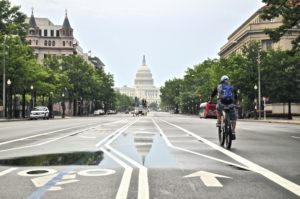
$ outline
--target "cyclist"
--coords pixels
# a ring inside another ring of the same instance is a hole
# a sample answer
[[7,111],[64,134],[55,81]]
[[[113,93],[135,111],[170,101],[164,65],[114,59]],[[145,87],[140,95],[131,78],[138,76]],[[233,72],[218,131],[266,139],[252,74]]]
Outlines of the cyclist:
[[234,87],[230,85],[229,78],[227,75],[223,75],[220,80],[220,83],[216,86],[211,95],[209,103],[213,102],[213,98],[217,95],[217,107],[216,105],[217,111],[216,110],[217,118],[217,122],[216,126],[218,127],[221,125],[221,121],[222,111],[223,110],[225,106],[229,106],[229,110],[230,114],[229,114],[232,126],[232,139],[235,140],[236,138],[235,134],[236,122],[237,118],[236,113],[234,106],[234,101],[237,100],[237,96],[233,88]]

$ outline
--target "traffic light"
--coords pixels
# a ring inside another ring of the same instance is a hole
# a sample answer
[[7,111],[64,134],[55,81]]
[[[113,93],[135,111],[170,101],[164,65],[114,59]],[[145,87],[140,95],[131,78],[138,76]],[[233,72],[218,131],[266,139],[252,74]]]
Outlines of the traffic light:
[[146,99],[142,99],[142,105],[143,107],[147,107],[147,103]]

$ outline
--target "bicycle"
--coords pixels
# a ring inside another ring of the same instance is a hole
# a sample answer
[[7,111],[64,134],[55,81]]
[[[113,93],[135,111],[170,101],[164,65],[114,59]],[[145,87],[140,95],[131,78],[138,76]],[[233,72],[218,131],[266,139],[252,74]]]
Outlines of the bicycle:
[[221,126],[218,127],[218,130],[219,142],[222,147],[224,146],[226,149],[230,149],[232,144],[232,129],[230,117],[230,109],[233,108],[234,105],[226,105],[228,106],[224,106],[224,108],[222,112],[221,121]]

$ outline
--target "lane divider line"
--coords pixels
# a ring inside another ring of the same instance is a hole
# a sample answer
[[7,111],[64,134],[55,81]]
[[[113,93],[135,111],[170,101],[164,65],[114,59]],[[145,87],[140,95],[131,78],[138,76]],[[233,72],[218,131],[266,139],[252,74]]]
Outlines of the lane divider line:
[[13,168],[15,167],[11,168],[10,168],[6,170],[0,172],[0,176],[3,176],[9,173],[18,169],[19,168]]
[[167,145],[168,146],[171,148],[175,149],[189,153],[200,156],[213,160],[219,162],[230,165],[241,168],[246,169],[244,170],[248,170],[250,169],[241,165],[239,165],[235,163],[220,159],[210,156],[200,153],[183,148],[175,146],[171,143],[163,131],[156,122],[152,119],[153,122],[159,131]]
[[[71,136],[75,134],[79,134],[80,133],[91,129],[92,128],[96,128],[94,127],[90,127],[77,131],[73,132],[63,136],[51,139],[47,141],[42,142],[37,144],[24,146],[20,147],[9,148],[7,149],[0,150],[0,153],[4,152],[17,150],[31,148],[44,145],[61,139]],[[104,124],[102,124],[100,125],[95,126],[98,127],[102,125]],[[33,137],[36,137],[41,136],[39,135],[35,136]],[[58,130],[61,131],[63,130]],[[51,133],[46,133],[49,134]],[[29,138],[28,136],[27,139]],[[93,124],[95,124],[94,122]],[[89,125],[91,125],[90,123]],[[64,130],[66,130],[65,128]],[[52,133],[54,133],[53,131]]]
[[148,173],[148,169],[142,165],[128,157],[118,151],[107,144],[107,145],[104,146],[115,154],[122,158],[133,165],[139,169],[138,189],[138,199],[149,199],[149,192]]
[[296,139],[300,139],[300,137],[295,136],[291,136]]
[[110,141],[108,140],[113,140],[110,143],[114,140],[120,135],[127,129],[132,125],[138,121],[139,120],[136,120],[132,122],[123,126],[112,133],[100,141],[95,145],[96,148],[100,148],[101,147],[105,144],[107,144],[105,143]]
[[107,155],[116,162],[122,166],[125,170],[122,177],[121,181],[116,197],[116,199],[127,199],[130,183],[133,170],[134,169],[119,159],[102,147],[100,149]]
[[300,186],[297,184],[284,178],[277,174],[267,169],[236,154],[219,146],[214,143],[207,140],[201,137],[194,133],[174,124],[168,122],[164,120],[160,120],[172,126],[177,128],[190,135],[200,140],[204,143],[217,150],[230,157],[244,165],[248,167],[248,170],[258,173],[277,184],[293,193],[298,196],[300,196]]
[[[31,136],[21,138],[7,141],[6,142],[2,142],[1,141],[0,146],[3,145],[15,142],[22,141],[32,138],[48,135],[56,133],[63,131],[81,127],[86,126],[98,124],[99,123],[89,123],[91,124],[78,125],[78,126],[66,128],[58,130],[45,133],[43,133]],[[119,122],[121,121],[113,121],[115,122],[110,122],[105,124],[97,125],[97,127],[103,125],[105,125],[113,123]],[[94,126],[93,128],[95,128]]]
[[119,132],[117,131],[116,130],[115,135],[109,136],[102,141],[101,141],[100,145],[99,143],[95,146],[101,146],[106,140],[105,147],[111,151],[115,154],[122,158],[131,164],[139,169],[138,189],[138,199],[149,199],[149,192],[148,173],[148,169],[142,165],[121,153],[115,149],[110,146],[110,144],[114,141],[132,125],[140,120],[140,118],[134,121],[123,128],[120,128]]

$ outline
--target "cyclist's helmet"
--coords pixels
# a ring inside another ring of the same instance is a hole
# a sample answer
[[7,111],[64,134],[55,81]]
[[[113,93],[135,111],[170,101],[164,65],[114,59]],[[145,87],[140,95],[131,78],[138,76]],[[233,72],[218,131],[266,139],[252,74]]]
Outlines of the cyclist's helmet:
[[223,75],[220,80],[221,80],[221,82],[228,80],[229,80],[229,77],[227,75]]

